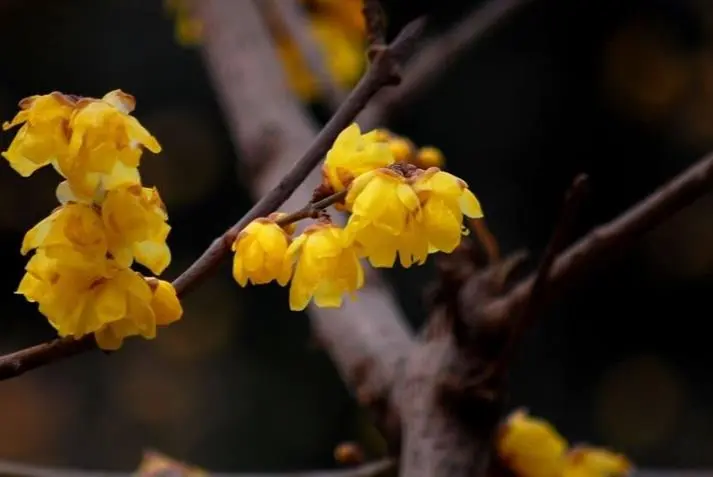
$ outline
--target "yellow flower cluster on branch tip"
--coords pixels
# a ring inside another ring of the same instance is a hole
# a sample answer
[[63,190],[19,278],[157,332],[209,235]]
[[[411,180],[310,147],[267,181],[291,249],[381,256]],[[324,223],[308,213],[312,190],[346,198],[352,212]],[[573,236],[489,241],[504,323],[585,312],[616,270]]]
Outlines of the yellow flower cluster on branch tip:
[[395,136],[384,130],[379,129],[362,134],[358,125],[352,124],[340,134],[327,154],[322,167],[322,182],[315,192],[315,197],[321,198],[332,193],[334,208],[351,213],[344,229],[333,224],[324,210],[314,212],[319,220],[293,240],[294,226],[282,226],[277,222],[286,217],[282,213],[252,221],[237,237],[232,248],[235,253],[233,272],[235,280],[242,286],[276,281],[283,287],[292,279],[290,290],[290,309],[303,310],[312,299],[319,307],[340,307],[344,293],[353,296],[363,286],[364,276],[359,259],[366,258],[373,267],[394,267],[397,256],[402,267],[424,264],[429,254],[437,252],[451,253],[457,247],[466,231],[463,225],[463,217],[479,218],[483,216],[480,204],[463,180],[436,167],[422,169],[405,160],[406,156],[396,157],[390,144]]
[[624,456],[605,449],[587,446],[578,446],[568,449],[568,443],[551,424],[544,420],[529,416],[524,410],[517,410],[511,414],[503,425],[496,441],[497,453],[502,462],[518,477],[624,477],[634,469],[632,463]]
[[12,121],[3,125],[4,129],[22,125],[6,152],[1,153],[16,171],[26,178],[42,166],[51,165],[66,179],[57,186],[57,197],[61,205],[27,232],[20,247],[23,255],[34,251],[17,291],[29,301],[38,303],[39,309],[61,336],[79,337],[94,333],[99,346],[104,349],[118,349],[125,337],[136,335],[154,339],[157,326],[168,324],[181,318],[182,308],[172,284],[152,277],[145,277],[130,268],[135,261],[158,275],[169,265],[172,256],[166,240],[170,230],[164,205],[156,189],[142,186],[138,168],[143,149],[158,153],[161,149],[155,138],[130,114],[135,106],[134,97],[116,89],[100,99],[75,97],[56,92],[21,100],[20,111]]

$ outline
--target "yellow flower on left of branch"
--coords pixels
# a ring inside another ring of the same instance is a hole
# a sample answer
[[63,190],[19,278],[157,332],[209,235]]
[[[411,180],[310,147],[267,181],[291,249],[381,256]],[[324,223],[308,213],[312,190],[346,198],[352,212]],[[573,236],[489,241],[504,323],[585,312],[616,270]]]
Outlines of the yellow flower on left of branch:
[[29,97],[19,103],[21,110],[11,122],[2,124],[5,130],[22,125],[4,156],[15,170],[26,177],[39,168],[51,164],[65,178],[74,195],[83,200],[91,201],[104,176],[111,175],[117,162],[134,169],[138,166],[143,147],[157,154],[162,150],[156,139],[130,114],[135,107],[135,98],[119,89],[105,94],[101,99],[76,97],[56,92],[45,95]]

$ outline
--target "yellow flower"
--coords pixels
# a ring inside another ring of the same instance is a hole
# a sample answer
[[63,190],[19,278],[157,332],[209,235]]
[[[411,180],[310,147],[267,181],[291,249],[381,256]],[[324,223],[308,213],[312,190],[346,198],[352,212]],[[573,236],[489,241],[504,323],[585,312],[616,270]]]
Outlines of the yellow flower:
[[313,10],[315,14],[326,18],[336,23],[343,29],[352,35],[360,38],[365,37],[366,27],[362,11],[363,7],[363,0],[303,0],[301,1]]
[[497,453],[505,464],[519,477],[560,477],[564,464],[564,458],[567,447],[567,442],[550,424],[543,420],[529,416],[524,410],[518,410],[511,414],[503,426],[496,442]]
[[428,255],[428,243],[425,236],[418,229],[418,218],[421,214],[419,198],[404,176],[398,172],[387,168],[382,168],[362,174],[353,182],[345,199],[345,205],[352,212],[345,230],[350,240],[357,244],[359,252],[369,260],[373,267],[392,267],[398,253],[403,266],[408,267],[415,262],[423,263]]
[[20,111],[11,122],[3,122],[3,130],[7,130],[18,125],[22,125],[9,147],[2,155],[7,159],[12,168],[24,177],[28,177],[36,170],[49,164],[59,156],[65,154],[68,148],[69,142],[67,134],[68,123],[75,104],[74,100],[58,92],[54,92],[49,94],[32,96],[22,100],[19,105]]
[[157,325],[167,325],[179,320],[183,313],[182,306],[178,298],[176,290],[170,282],[151,277],[145,279],[153,292],[152,300],[150,305],[155,315]]
[[71,133],[68,154],[58,158],[57,170],[67,179],[70,187],[77,196],[92,198],[102,175],[111,175],[118,161],[128,168],[138,168],[143,146],[154,153],[160,152],[161,148],[156,139],[130,114],[135,108],[135,99],[121,90],[115,90],[108,93],[100,100],[85,98],[79,100],[70,120],[69,126]]
[[413,162],[418,168],[427,169],[433,167],[440,168],[444,166],[445,160],[443,153],[438,148],[427,146],[419,149]]
[[[335,83],[345,88],[351,87],[361,75],[365,62],[365,57],[363,52],[364,44],[362,39],[351,35],[337,23],[326,17],[313,16],[309,18],[310,33],[321,51],[325,66]],[[314,100],[318,95],[319,91],[318,84],[312,72],[303,57],[298,45],[290,36],[276,32],[272,32],[276,37],[277,51],[282,64],[289,87],[302,99],[308,101]]]
[[409,162],[412,157],[414,152],[414,148],[412,143],[408,139],[400,137],[392,137],[388,142],[389,147],[394,157],[397,162]]
[[69,203],[59,207],[51,214],[37,224],[26,233],[22,243],[21,251],[23,255],[34,249],[43,249],[48,258],[61,260],[66,266],[84,267],[94,267],[96,263],[104,260],[108,250],[108,243],[101,217],[98,211],[90,205]]
[[123,172],[116,169],[117,161],[129,169],[138,167],[143,146],[155,153],[161,152],[160,145],[136,119],[129,114],[135,107],[135,99],[119,89],[106,94],[102,99],[78,98],[55,92],[45,95],[28,97],[20,103],[21,110],[12,122],[2,125],[6,129],[23,124],[8,150],[2,154],[21,175],[28,176],[38,168],[50,164],[67,180],[67,185],[76,196],[84,200],[91,200],[105,176]]
[[343,191],[358,176],[372,170],[385,167],[394,163],[394,158],[387,144],[382,140],[383,136],[382,131],[376,130],[362,135],[358,124],[354,123],[339,134],[330,150],[327,154],[322,169],[324,185],[331,187],[335,192]]
[[[124,318],[107,324],[94,334],[99,347],[106,350],[115,350],[120,348],[126,337],[140,335],[147,339],[153,339],[156,335],[156,325],[167,325],[176,321],[182,316],[183,311],[175,290],[171,284],[151,277],[144,279],[150,290],[150,297],[147,302],[144,287],[141,287],[141,301],[129,301],[130,308]],[[146,326],[146,324],[153,324],[153,326]]]
[[269,218],[259,218],[250,223],[236,238],[231,248],[235,253],[233,263],[233,276],[237,283],[244,287],[249,281],[254,284],[266,284],[275,279],[282,287],[288,283],[292,274],[292,262],[287,253],[290,242],[289,234],[274,221],[280,216],[274,214]]
[[412,187],[420,199],[422,213],[419,219],[423,232],[427,237],[431,251],[442,251],[448,253],[452,252],[459,244],[463,233],[463,215],[473,218],[479,218],[483,217],[482,209],[476,197],[468,188],[467,184],[460,178],[434,167],[413,176]]
[[579,446],[574,448],[567,454],[564,468],[562,473],[562,477],[623,477],[629,474],[633,469],[633,465],[625,456],[603,449],[595,448],[587,446]]
[[152,296],[149,286],[141,276],[132,270],[112,267],[109,274],[105,273],[107,268],[103,263],[94,268],[90,267],[79,268],[68,266],[60,260],[51,259],[40,249],[30,260],[26,267],[26,273],[18,288],[17,293],[24,295],[29,302],[38,302],[40,311],[57,330],[60,336],[69,336],[80,337],[86,334],[96,332],[108,324],[130,320],[142,335],[149,338],[155,336],[155,320],[150,308]]
[[304,310],[312,298],[318,307],[341,307],[344,292],[353,294],[364,285],[363,270],[354,249],[349,246],[347,234],[344,230],[329,223],[317,223],[307,228],[302,235],[298,236],[289,247],[287,252],[291,259],[297,263],[290,290],[290,309],[294,311]]
[[171,262],[171,253],[166,241],[171,228],[166,222],[167,216],[164,205],[156,189],[137,186],[130,186],[109,191],[101,205],[101,215],[107,236],[109,252],[121,265],[129,267],[134,259],[151,270],[156,275],[162,273]]

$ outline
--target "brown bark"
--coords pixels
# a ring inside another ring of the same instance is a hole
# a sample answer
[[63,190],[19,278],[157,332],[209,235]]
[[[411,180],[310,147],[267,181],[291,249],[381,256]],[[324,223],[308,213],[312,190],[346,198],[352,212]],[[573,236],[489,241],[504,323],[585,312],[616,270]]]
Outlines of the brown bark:
[[[205,24],[206,37],[204,45],[205,59],[210,71],[235,143],[241,151],[241,159],[251,173],[248,185],[257,199],[270,191],[282,177],[298,155],[309,147],[319,130],[313,120],[306,115],[297,99],[288,91],[271,40],[254,1],[204,0],[198,6]],[[310,305],[308,312],[313,326],[347,383],[360,388],[360,392],[375,397],[388,391],[401,362],[411,346],[410,333],[398,307],[388,290],[373,273],[367,280],[368,285],[360,292],[358,301],[346,301],[341,309],[321,309]],[[311,200],[313,189],[319,184],[320,174],[316,169],[281,208],[286,211],[298,209]],[[264,143],[271,143],[266,157]]]

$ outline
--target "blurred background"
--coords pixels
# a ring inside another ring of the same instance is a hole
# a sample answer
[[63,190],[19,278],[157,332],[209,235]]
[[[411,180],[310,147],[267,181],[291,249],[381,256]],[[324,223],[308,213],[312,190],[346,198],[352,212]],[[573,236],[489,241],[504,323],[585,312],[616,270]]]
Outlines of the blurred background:
[[[581,231],[609,219],[713,148],[713,3],[702,0],[534,0],[472,49],[432,88],[387,126],[421,144],[441,147],[450,169],[468,181],[483,203],[488,223],[506,253],[524,247],[538,254],[546,242],[568,184],[578,171],[591,174],[592,195],[580,217]],[[234,284],[227,266],[186,299],[184,320],[161,332],[154,342],[129,340],[122,351],[109,357],[92,352],[0,384],[0,458],[46,464],[129,470],[137,467],[143,448],[153,448],[215,471],[288,470],[334,467],[333,448],[343,440],[359,441],[375,456],[383,449],[377,434],[349,396],[325,353],[314,344],[305,315],[288,311],[286,290],[275,286],[241,289]],[[713,196],[707,196],[642,239],[631,253],[593,273],[547,313],[522,350],[513,378],[512,402],[552,421],[571,441],[607,445],[627,454],[640,466],[713,466],[713,358],[706,329],[713,283]],[[10,120],[21,97],[57,90],[96,98],[117,87],[137,96],[136,115],[164,146],[158,158],[145,154],[141,165],[146,184],[157,185],[169,209],[174,260],[166,276],[172,279],[252,204],[244,186],[249,179],[241,171],[201,57],[200,26],[176,16],[176,7],[157,0],[0,0],[0,119]],[[4,163],[0,170],[0,291],[4,297],[0,319],[0,351],[6,352],[53,337],[53,331],[32,305],[13,294],[27,260],[18,253],[23,233],[54,208],[57,176],[47,168],[25,180]],[[436,16],[435,33],[481,2],[454,0],[447,2],[385,2],[392,32],[414,16],[429,11]],[[410,322],[417,327],[426,316],[418,298],[434,271],[429,267],[389,273]],[[310,111],[324,121],[328,110],[311,97]],[[5,150],[14,133],[2,133],[0,144]]]

